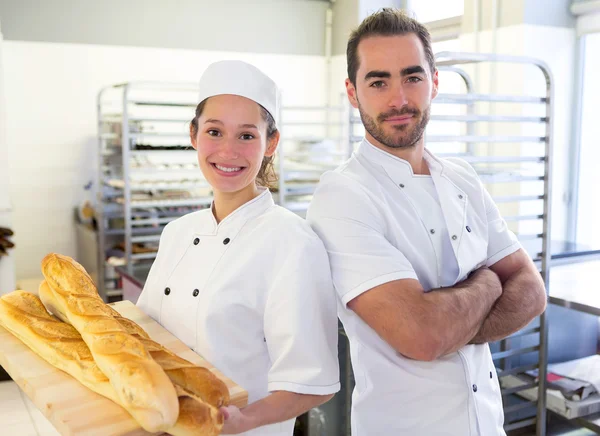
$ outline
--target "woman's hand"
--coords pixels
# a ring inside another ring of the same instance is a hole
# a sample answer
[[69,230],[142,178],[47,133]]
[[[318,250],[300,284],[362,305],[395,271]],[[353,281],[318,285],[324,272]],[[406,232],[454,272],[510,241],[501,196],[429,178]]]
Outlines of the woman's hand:
[[241,409],[234,406],[223,407],[219,409],[223,415],[225,422],[222,430],[222,434],[238,434],[263,426],[290,420],[304,413],[312,408],[324,403],[333,397],[333,394],[321,395],[300,394],[286,391],[276,391],[264,398]]
[[241,410],[235,406],[221,407],[220,410],[224,417],[224,423],[221,434],[237,434],[245,432],[255,427],[252,423],[250,418],[245,415],[242,410]]

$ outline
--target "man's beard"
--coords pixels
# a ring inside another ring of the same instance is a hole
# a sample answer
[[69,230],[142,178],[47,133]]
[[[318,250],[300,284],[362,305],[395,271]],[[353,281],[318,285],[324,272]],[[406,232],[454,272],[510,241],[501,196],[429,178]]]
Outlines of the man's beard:
[[[387,147],[398,149],[406,149],[414,147],[422,138],[430,117],[430,107],[427,107],[422,113],[416,109],[405,107],[399,110],[395,109],[378,115],[376,120],[370,117],[367,113],[363,111],[359,101],[359,108],[360,116],[366,131],[376,140]],[[418,123],[413,127],[409,124],[392,125],[392,128],[398,132],[403,132],[403,135],[397,136],[386,133],[381,125],[387,118],[400,116],[410,114],[415,118],[418,119]]]

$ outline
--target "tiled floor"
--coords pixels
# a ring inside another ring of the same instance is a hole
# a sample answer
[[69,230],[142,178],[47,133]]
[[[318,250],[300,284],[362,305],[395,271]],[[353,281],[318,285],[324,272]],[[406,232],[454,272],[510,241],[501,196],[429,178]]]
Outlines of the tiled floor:
[[0,382],[0,433],[4,436],[61,436],[51,424],[20,389],[17,384],[11,381]]

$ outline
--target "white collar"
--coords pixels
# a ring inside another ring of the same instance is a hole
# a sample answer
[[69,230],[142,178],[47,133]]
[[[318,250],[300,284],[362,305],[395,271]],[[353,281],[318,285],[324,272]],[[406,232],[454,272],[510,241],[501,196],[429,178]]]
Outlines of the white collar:
[[[412,167],[409,162],[393,155],[373,145],[365,137],[356,151],[357,156],[362,157],[371,162],[382,167],[388,175],[396,184],[400,184],[408,182],[411,178],[415,177]],[[442,161],[436,157],[425,147],[423,156],[427,163],[432,176],[441,174],[444,170],[444,165]]]
[[244,225],[248,221],[262,214],[275,204],[270,191],[266,188],[258,188],[261,192],[258,196],[240,206],[227,216],[219,223],[217,223],[212,210],[214,204],[213,200],[209,209],[203,211],[195,229],[195,234],[206,235],[214,235],[224,231],[232,234],[238,232]]

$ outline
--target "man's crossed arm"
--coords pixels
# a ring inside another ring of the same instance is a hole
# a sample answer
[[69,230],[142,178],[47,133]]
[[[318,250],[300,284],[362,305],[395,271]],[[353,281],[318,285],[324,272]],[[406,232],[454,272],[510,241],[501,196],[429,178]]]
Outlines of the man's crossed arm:
[[378,286],[358,296],[347,305],[397,351],[408,358],[430,361],[457,350],[469,343],[483,343],[497,340],[516,332],[545,310],[546,304],[546,295],[542,279],[534,264],[523,250],[519,250],[488,268],[479,268],[466,280],[452,287],[435,289],[425,293],[419,282],[413,279],[402,279]]

